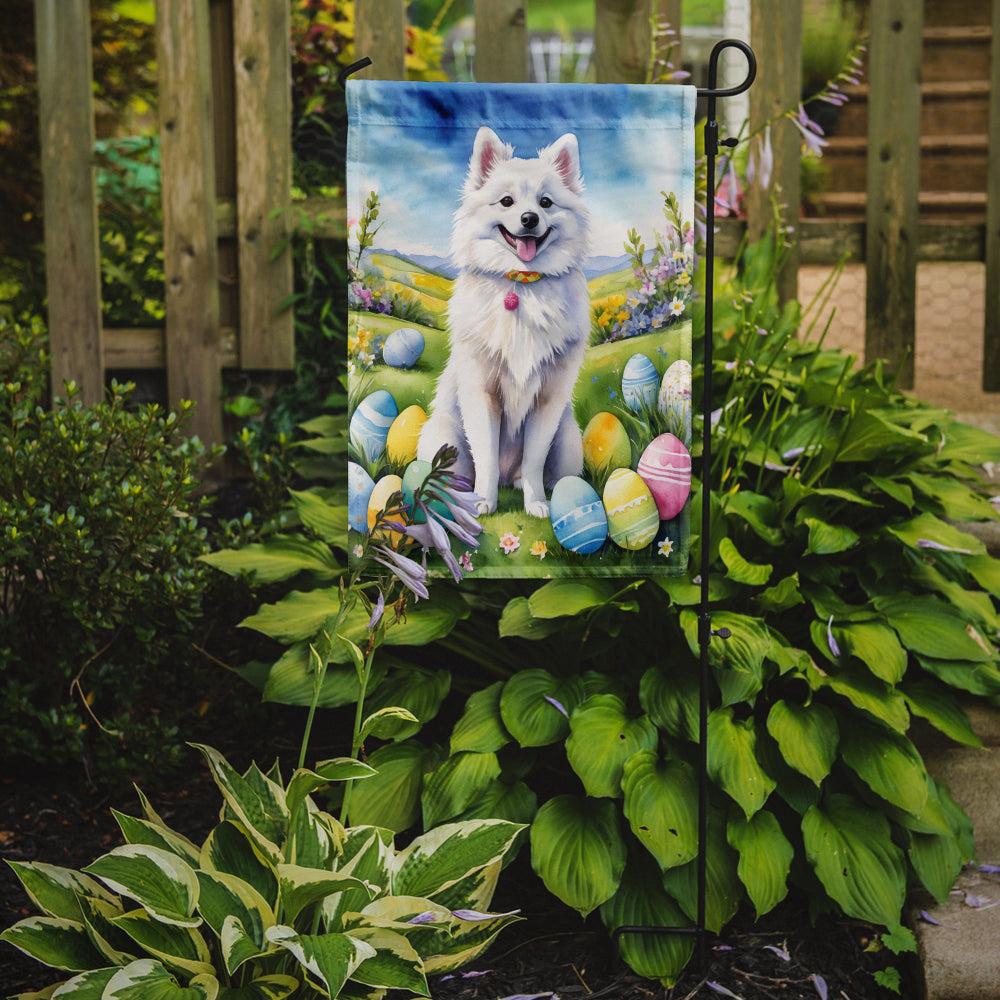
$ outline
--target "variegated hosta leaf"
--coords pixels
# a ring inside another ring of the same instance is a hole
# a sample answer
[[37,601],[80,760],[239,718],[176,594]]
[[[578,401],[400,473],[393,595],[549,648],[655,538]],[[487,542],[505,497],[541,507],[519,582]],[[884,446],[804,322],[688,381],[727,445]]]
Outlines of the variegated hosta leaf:
[[82,923],[63,918],[40,916],[33,916],[20,921],[0,933],[0,940],[9,943],[38,961],[53,968],[76,972],[101,967],[107,963],[95,949]]
[[293,995],[300,985],[300,980],[288,975],[273,974],[259,977],[250,982],[238,987],[223,987],[219,994],[217,1000],[283,1000]]
[[532,866],[552,893],[585,916],[613,895],[618,888],[626,862],[626,847],[622,837],[615,803],[605,799],[581,799],[568,794],[551,798],[541,806],[532,825],[530,834]]
[[802,705],[777,699],[767,716],[767,730],[778,744],[783,758],[792,767],[809,778],[818,786],[830,772],[835,758],[839,737],[839,731],[833,712],[826,706],[818,702]]
[[923,811],[928,795],[927,774],[920,755],[907,737],[859,719],[853,719],[849,738],[843,741],[841,753],[845,762],[874,792],[904,811],[917,815]]
[[748,820],[743,817],[736,817],[729,822],[727,830],[728,843],[740,853],[737,872],[759,917],[768,912],[788,894],[787,879],[794,854],[794,849],[783,833],[775,815],[762,809]]
[[[250,940],[257,954],[267,949],[264,934],[267,927],[275,925],[275,915],[270,905],[250,884],[226,873],[198,871],[200,894],[198,908],[207,923],[221,940],[225,924],[231,919],[238,921],[241,934]],[[227,969],[230,974],[249,956],[243,956],[235,966],[228,963],[231,949],[227,949]]]
[[596,797],[618,798],[622,795],[621,787],[623,767],[627,759],[639,750],[654,750],[658,741],[658,731],[648,716],[631,719],[626,714],[624,701],[616,695],[592,695],[572,712],[570,723],[571,734],[566,742],[566,753],[570,765],[581,780],[588,795]]
[[[483,911],[489,910],[498,882],[500,873],[506,860],[505,856],[486,866],[478,869],[435,894],[433,899],[451,910],[467,908]],[[514,840],[518,840],[524,831],[523,826]]]
[[117,900],[96,879],[75,870],[38,862],[8,861],[9,865],[36,907],[46,915],[78,921],[83,917],[79,897],[86,896],[103,899],[113,904]]
[[150,959],[141,959],[118,971],[109,981],[102,996],[102,1000],[216,1000],[219,994],[219,984],[213,975],[198,975],[185,987],[180,986],[174,976],[158,962]]
[[113,921],[124,912],[120,902],[110,903],[103,899],[88,896],[80,898],[85,924],[92,942],[105,958],[105,964],[119,966],[123,966],[140,957],[139,950],[133,940],[116,927]]
[[160,960],[170,968],[180,969],[190,976],[213,973],[210,951],[202,935],[194,929],[160,922],[152,917],[144,910],[138,909],[114,918],[112,922],[147,952]]
[[319,935],[298,935],[290,926],[276,925],[266,932],[269,941],[289,951],[308,974],[311,979],[327,990],[330,996],[337,996],[347,980],[364,961],[375,956],[375,949],[365,942],[342,933],[331,933]]
[[336,758],[319,763],[313,770],[303,768],[296,770],[289,782],[285,795],[286,806],[289,814],[294,815],[307,797],[317,790],[330,782],[373,777],[377,772],[373,767],[353,758]]
[[713,709],[708,720],[707,768],[710,778],[739,804],[748,818],[761,808],[777,784],[758,763],[756,752],[756,735],[753,718],[742,721],[734,720],[732,707]]
[[352,938],[366,942],[375,950],[375,955],[363,961],[351,975],[351,979],[368,986],[389,989],[404,989],[421,996],[430,996],[421,957],[403,935],[390,929],[361,925],[350,932]]
[[344,829],[338,820],[314,806],[311,799],[307,799],[303,807],[298,809],[293,818],[289,841],[285,846],[286,859],[291,863],[311,868],[328,869],[334,868],[344,839]]
[[374,777],[353,787],[350,804],[350,825],[379,826],[399,833],[416,823],[420,814],[420,796],[425,772],[438,764],[439,756],[434,750],[423,746],[416,741],[406,741],[381,747],[369,756],[369,762],[378,772]]
[[523,747],[548,745],[564,738],[569,730],[569,716],[585,695],[582,680],[578,677],[561,679],[542,669],[528,669],[517,673],[505,683],[500,700],[501,716],[504,726]]
[[162,825],[150,821],[129,816],[113,809],[111,810],[127,842],[131,844],[142,844],[159,848],[173,853],[193,867],[197,866],[200,852],[199,848],[184,836]]
[[[366,701],[366,707],[373,712],[385,709],[405,709],[412,718],[393,718],[386,716],[381,718],[378,729],[378,736],[383,739],[403,740],[414,736],[423,725],[435,717],[451,686],[451,675],[448,671],[410,668],[395,670],[380,684],[375,688]],[[397,625],[388,634],[395,633]]]
[[690,766],[678,760],[661,761],[653,750],[636,753],[625,764],[622,783],[624,794],[624,813],[636,837],[656,860],[662,870],[686,863],[696,856],[698,851],[697,780]]
[[55,992],[51,986],[45,992],[18,995],[10,1000],[40,1000],[51,996],[61,1000],[101,1000],[106,986],[118,971],[120,967],[116,966],[88,971],[71,978],[57,987]]
[[324,899],[322,905],[324,925],[327,930],[343,930],[342,921],[343,913],[360,911],[370,903],[372,891],[379,892],[385,891],[389,885],[392,848],[391,832],[372,827],[352,827],[347,832],[337,869],[341,874],[353,876],[361,881],[367,888],[347,889]]
[[[693,924],[663,888],[654,862],[638,855],[630,859],[617,892],[600,907],[600,915],[607,930],[612,933],[620,927],[688,927]],[[618,947],[621,956],[637,974],[671,986],[690,959],[694,946],[694,936],[690,934],[627,934],[620,935]]]
[[503,928],[522,918],[515,912],[500,914],[480,914],[474,919],[465,919],[460,915],[468,911],[452,911],[454,919],[450,933],[441,932],[438,944],[431,953],[424,956],[424,969],[427,974],[440,974],[458,969],[479,957],[490,945]]
[[281,854],[279,846],[286,836],[289,817],[283,789],[258,771],[251,769],[247,776],[242,776],[231,767],[222,755],[212,748],[204,745],[194,744],[203,754],[208,762],[215,781],[228,807],[239,821],[244,825],[271,863],[277,863]]
[[450,749],[452,754],[462,751],[495,752],[510,742],[511,738],[503,724],[500,708],[500,696],[504,685],[502,681],[498,681],[473,694],[468,699],[462,716],[455,725],[451,736]]
[[202,846],[199,868],[206,871],[217,871],[232,875],[251,885],[273,908],[277,905],[278,893],[277,876],[273,866],[250,836],[243,825],[232,821],[224,821],[216,826]]
[[437,769],[426,776],[421,797],[424,826],[429,828],[454,818],[478,799],[484,792],[500,775],[501,769],[495,753],[462,752],[449,756]]
[[407,848],[397,854],[394,860],[391,881],[393,893],[432,898],[467,876],[500,861],[512,845],[522,826],[501,820],[483,820],[446,824],[415,838]]
[[905,866],[901,849],[893,843],[889,824],[883,814],[865,806],[847,794],[831,794],[821,803],[810,808],[803,819],[802,827],[806,856],[826,890],[848,916],[883,925],[892,925],[899,922],[905,891]]
[[164,923],[185,927],[196,927],[202,921],[195,913],[199,891],[198,880],[192,867],[172,852],[159,848],[141,844],[126,844],[113,850],[86,867],[85,871],[98,877],[113,891],[136,901],[153,917]]
[[368,893],[370,899],[374,894],[374,890],[370,890],[361,879],[335,871],[325,871],[293,865],[281,864],[277,867],[279,879],[282,909],[285,919],[294,921],[305,907],[318,902],[333,894],[349,889],[360,889]]

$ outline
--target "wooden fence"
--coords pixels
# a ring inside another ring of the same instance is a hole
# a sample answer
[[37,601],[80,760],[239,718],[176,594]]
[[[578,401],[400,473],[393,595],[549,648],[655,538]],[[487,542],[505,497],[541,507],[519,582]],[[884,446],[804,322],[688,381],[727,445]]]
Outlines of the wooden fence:
[[[54,386],[73,378],[87,402],[101,398],[107,369],[166,369],[169,402],[187,398],[198,402],[196,431],[205,441],[222,441],[221,369],[277,371],[293,366],[293,315],[282,305],[292,291],[291,253],[280,248],[290,236],[291,156],[288,0],[157,0],[157,17],[166,286],[165,329],[107,330],[101,326],[87,0],[36,0],[50,325]],[[838,261],[847,252],[867,269],[866,356],[897,364],[907,356],[902,383],[912,385],[917,261],[985,261],[987,275],[983,362],[983,389],[1000,392],[1000,157],[1000,0],[993,0],[987,208],[985,223],[920,222],[917,169],[920,153],[920,59],[923,1],[871,0],[868,92],[867,207],[864,222],[786,218],[799,237],[780,282],[784,296],[795,295],[798,265]],[[799,102],[802,0],[753,0],[750,33],[760,69],[750,95],[750,129]],[[643,82],[649,57],[649,16],[680,25],[682,0],[595,0],[594,62],[597,82]],[[477,80],[520,82],[527,77],[526,0],[474,0]],[[746,222],[725,219],[715,245],[721,255],[731,254],[746,228],[758,235],[772,218],[771,198],[798,207],[800,137],[792,125],[774,130],[775,170],[767,190],[749,191]],[[405,71],[405,0],[356,0],[356,52],[374,60],[366,75],[401,80]],[[315,236],[344,239],[347,214],[343,200],[300,204]]]

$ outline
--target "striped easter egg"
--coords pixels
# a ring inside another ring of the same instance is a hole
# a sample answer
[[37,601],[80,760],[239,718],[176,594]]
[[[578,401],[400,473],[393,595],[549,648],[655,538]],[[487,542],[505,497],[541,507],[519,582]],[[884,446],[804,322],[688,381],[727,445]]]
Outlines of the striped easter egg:
[[368,529],[368,503],[375,485],[372,479],[364,468],[353,462],[348,462],[348,510],[349,526],[356,531],[366,533]]
[[628,359],[622,374],[622,394],[627,407],[638,412],[644,407],[651,408],[656,404],[659,381],[659,375],[653,362],[643,353],[635,353]]
[[690,446],[692,417],[691,404],[691,367],[688,361],[681,359],[672,363],[665,372],[660,387],[657,404],[659,411],[667,417],[667,429],[676,436],[686,445]]
[[656,503],[660,519],[668,520],[676,516],[682,509],[690,493],[691,483],[691,457],[685,445],[674,434],[664,433],[655,438],[642,453],[637,468],[638,474],[647,485]]
[[565,549],[582,554],[589,555],[601,548],[608,536],[608,523],[603,504],[595,490],[582,478],[574,476],[566,476],[557,481],[552,491],[550,501],[550,514],[553,530],[557,540]]
[[378,390],[363,398],[351,418],[349,428],[350,437],[364,452],[366,459],[373,462],[379,457],[385,448],[389,430],[398,413],[397,405],[392,395],[386,390]]
[[656,535],[660,525],[660,519],[654,499],[648,487],[638,474],[630,469],[617,469],[608,480],[604,492],[603,501],[607,514],[610,537],[619,547],[630,550],[642,549],[650,543]]

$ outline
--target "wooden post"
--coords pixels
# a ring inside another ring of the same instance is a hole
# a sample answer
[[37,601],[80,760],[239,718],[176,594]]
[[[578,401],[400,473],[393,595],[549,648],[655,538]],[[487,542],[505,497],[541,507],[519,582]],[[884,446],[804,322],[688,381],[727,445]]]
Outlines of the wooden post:
[[912,388],[915,368],[916,270],[918,244],[922,29],[923,4],[907,0],[872,0],[870,14],[868,153],[867,157],[866,268],[867,272],[865,360],[885,359],[894,370],[900,369],[900,388]]
[[474,76],[477,82],[524,82],[527,78],[527,38],[524,0],[474,0],[475,40]]
[[[799,0],[761,0],[751,6],[751,38],[759,70],[754,86],[749,90],[750,132],[755,132],[767,122],[798,106],[801,98],[801,61],[802,7]],[[793,243],[776,280],[780,301],[795,299],[798,293],[800,176],[801,134],[793,123],[784,118],[778,118],[771,127],[774,167],[767,188],[762,187],[758,178],[746,194],[749,239],[755,240],[763,236],[775,218],[774,203],[779,206],[779,226],[793,229],[791,236]],[[731,122],[726,132],[734,135],[741,123]]]
[[664,57],[673,41],[673,47],[670,53],[670,61],[674,70],[678,71],[682,70],[682,5],[681,0],[653,0],[653,8],[651,12],[658,24],[668,25],[673,34],[663,37],[657,47],[656,55],[660,58]]
[[405,0],[355,0],[355,56],[359,59],[366,56],[373,60],[373,65],[359,72],[356,76],[369,76],[374,79],[389,80],[402,80],[406,79],[405,58]]
[[41,151],[44,191],[44,221],[50,351],[52,356],[51,385],[53,395],[63,396],[63,381],[75,381],[81,390],[80,400],[88,406],[102,401],[104,390],[96,184],[94,161],[93,89],[89,0],[35,0]]
[[652,44],[650,18],[657,0],[595,0],[595,50],[594,55],[597,83],[646,83]]
[[173,404],[184,398],[197,404],[191,431],[208,443],[220,443],[223,437],[220,382],[218,265],[208,0],[160,0],[157,6],[156,32],[159,79],[162,192],[164,223],[164,265],[166,281],[166,340],[168,401]]
[[985,259],[986,264],[985,319],[983,365],[983,390],[989,392],[1000,392],[1000,0],[994,0],[992,14],[991,73],[990,93],[986,233]]
[[[236,87],[237,213],[240,289],[239,342],[241,368],[250,369],[293,369],[295,364],[293,312],[283,304],[293,292],[293,274],[288,209],[291,201],[292,156],[289,123],[291,114],[290,33],[290,9],[287,0],[248,0],[234,4],[234,63]],[[275,249],[282,243],[286,245],[276,256]]]

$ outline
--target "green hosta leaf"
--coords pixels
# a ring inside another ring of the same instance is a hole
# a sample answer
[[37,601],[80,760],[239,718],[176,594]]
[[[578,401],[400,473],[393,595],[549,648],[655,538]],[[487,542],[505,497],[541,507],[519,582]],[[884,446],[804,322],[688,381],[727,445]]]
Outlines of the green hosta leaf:
[[836,757],[839,733],[834,713],[827,706],[814,702],[804,706],[778,699],[773,705],[768,715],[767,726],[768,731],[778,744],[783,758],[792,767],[809,778],[818,786],[830,772]]
[[347,506],[329,504],[318,492],[289,490],[294,508],[303,524],[326,542],[346,551],[348,534],[347,529],[349,521]]
[[850,667],[842,667],[827,675],[814,668],[808,672],[807,679],[814,688],[825,687],[846,699],[856,707],[868,712],[899,732],[905,732],[909,724],[909,714],[901,694],[883,682],[872,676],[869,671]]
[[725,505],[726,514],[736,516],[748,524],[758,536],[770,546],[777,547],[781,545],[784,539],[779,508],[772,498],[742,489],[726,498]]
[[1000,461],[997,436],[981,428],[951,420],[947,425],[943,435],[944,439],[937,454],[938,460],[943,462],[956,461],[976,466],[989,461],[996,462]]
[[899,924],[905,893],[905,867],[902,852],[892,841],[889,823],[882,814],[843,794],[832,794],[822,803],[810,808],[803,819],[802,828],[807,858],[827,892],[849,916],[883,925]]
[[808,542],[805,555],[831,555],[846,551],[856,544],[860,536],[848,526],[831,524],[815,518],[805,517],[802,522],[808,527]]
[[365,740],[370,736],[385,740],[391,739],[398,734],[407,734],[403,738],[416,732],[421,726],[421,720],[407,709],[396,706],[379,709],[366,717],[359,732],[360,739]]
[[238,774],[218,752],[208,746],[193,744],[206,757],[216,782],[228,806],[249,832],[268,859],[275,863],[281,855],[278,847],[287,832],[288,815],[283,788],[268,779],[255,783]]
[[295,865],[279,864],[277,868],[281,895],[283,917],[294,922],[304,908],[320,901],[331,895],[350,889],[367,889],[361,880],[341,872],[325,871]]
[[185,927],[196,927],[202,921],[195,913],[199,892],[198,880],[191,866],[171,852],[142,844],[129,844],[114,849],[88,866],[85,871],[98,877],[113,891],[136,901],[154,918],[165,923]]
[[138,909],[113,918],[112,923],[123,931],[148,953],[161,961],[171,969],[178,969],[189,975],[212,974],[211,956],[206,943],[201,934],[195,929],[163,923],[150,916],[145,910]]
[[509,743],[512,738],[503,725],[500,709],[500,697],[503,686],[503,681],[498,681],[468,697],[462,716],[455,725],[451,736],[450,747],[452,754],[461,751],[494,752]]
[[623,766],[628,758],[637,751],[655,749],[658,741],[658,731],[647,715],[631,720],[626,715],[624,702],[615,695],[593,695],[574,710],[570,722],[571,733],[566,742],[566,753],[569,764],[581,780],[588,795],[596,797],[620,798]]
[[69,919],[53,917],[35,916],[20,921],[0,933],[0,940],[7,942],[43,964],[59,969],[75,972],[105,966],[105,960],[94,947],[83,924]]
[[869,475],[865,477],[870,483],[883,492],[896,502],[910,510],[914,504],[913,490],[903,482],[891,478]]
[[360,783],[352,789],[350,804],[350,818],[352,825],[370,825],[400,832],[412,826],[420,816],[420,797],[425,773],[437,765],[439,758],[437,751],[423,746],[414,740],[382,746],[369,756],[369,762],[376,770],[376,775]]
[[[717,612],[712,615],[712,630],[729,629],[731,635],[727,638],[713,637],[708,649],[708,659],[722,692],[724,705],[752,700],[763,684],[763,665],[771,646],[770,634],[762,622],[749,616],[728,612]],[[694,612],[685,610],[679,617],[693,656],[700,657],[698,634],[698,617]]]
[[893,630],[877,622],[860,622],[833,626],[833,632],[842,652],[855,656],[867,665],[873,675],[891,685],[897,684],[906,672],[907,654]]
[[219,994],[217,1000],[284,1000],[292,995],[299,986],[299,980],[287,975],[274,974],[260,977],[245,985],[238,987],[223,988]]
[[337,933],[318,935],[299,935],[289,926],[278,925],[267,930],[267,937],[270,942],[289,951],[314,980],[321,984],[331,996],[338,996],[341,989],[363,961],[375,957],[377,951],[370,945],[347,934]]
[[210,974],[199,974],[185,987],[180,986],[175,978],[157,960],[141,959],[117,971],[108,982],[102,995],[102,1000],[216,1000],[219,994],[219,982]]
[[937,678],[950,687],[966,691],[974,695],[989,696],[1000,695],[1000,669],[992,663],[985,662],[975,663],[968,661],[952,661],[935,659],[931,657],[918,656],[917,660],[923,670]]
[[836,456],[837,462],[862,462],[871,460],[879,457],[891,448],[926,444],[926,438],[922,435],[895,424],[870,410],[865,410],[858,413],[853,419],[842,441]]
[[[620,927],[688,927],[691,923],[675,901],[662,888],[655,866],[640,857],[630,858],[618,889],[600,908],[600,915],[607,930],[612,933]],[[638,975],[659,981],[668,987],[672,986],[691,958],[694,947],[694,935],[626,933],[619,938],[620,955]]]
[[712,780],[739,804],[748,819],[761,808],[776,784],[758,763],[756,755],[756,736],[754,720],[737,721],[733,717],[733,708],[717,708],[710,713],[708,721],[707,771]]
[[[281,704],[310,706],[315,696],[315,686],[316,676],[311,663],[309,643],[303,641],[291,645],[271,667],[263,684],[262,700]],[[324,674],[316,707],[333,708],[357,702],[360,688],[357,675],[353,666],[341,666],[331,663]],[[379,684],[384,677],[386,669],[384,657],[376,659],[369,682],[370,686]],[[343,655],[344,643],[337,643],[334,648],[334,656]]]
[[805,602],[800,590],[799,576],[797,572],[784,578],[773,586],[766,589],[755,597],[756,606],[764,613],[780,613]]
[[500,774],[501,770],[495,753],[464,752],[451,755],[438,769],[426,776],[421,798],[425,829],[456,817],[471,805]]
[[787,880],[795,850],[786,838],[774,814],[762,809],[749,820],[738,816],[729,822],[727,829],[727,841],[739,854],[737,872],[755,908],[758,919],[779,903],[788,894]]
[[939,903],[945,903],[965,860],[957,838],[952,834],[928,834],[915,832],[910,834],[909,859],[921,882]]
[[[264,930],[276,922],[271,906],[251,885],[233,876],[222,873],[199,871],[198,876],[200,886],[199,911],[217,936],[226,944],[226,938],[249,939],[251,950],[250,954],[237,953],[232,946],[224,948],[228,972],[232,975],[243,961],[255,956],[265,950]],[[238,921],[238,934],[231,928],[226,936],[224,928],[228,921]]]
[[994,520],[996,513],[988,500],[963,483],[950,476],[928,476],[910,472],[906,478],[919,492],[939,506],[944,517],[952,521]]
[[564,623],[551,619],[541,619],[533,616],[530,609],[528,598],[518,597],[509,601],[504,608],[499,621],[498,632],[500,638],[516,637],[534,640],[539,640],[554,634],[564,628]]
[[569,716],[584,697],[583,684],[579,677],[560,679],[541,669],[529,669],[517,673],[505,683],[500,700],[501,716],[505,727],[522,746],[544,746],[563,739],[569,731]]
[[403,935],[385,928],[360,926],[351,930],[351,936],[372,946],[375,950],[375,955],[365,960],[351,975],[352,980],[373,987],[388,989],[403,989],[422,996],[430,996],[421,957]]
[[983,746],[982,741],[973,729],[969,718],[951,691],[929,679],[921,681],[911,681],[901,685],[900,689],[911,712],[925,719],[950,738],[963,745],[976,748]]
[[847,764],[875,793],[905,811],[917,815],[923,810],[927,797],[927,776],[921,757],[908,738],[896,732],[853,718],[850,724],[850,737],[841,741],[840,753]]
[[1000,560],[986,554],[964,559],[965,567],[980,586],[995,597],[1000,597]]
[[231,576],[248,575],[256,585],[264,585],[289,579],[300,573],[308,573],[320,580],[331,580],[343,571],[327,544],[317,541],[311,541],[299,536],[274,535],[262,543],[252,543],[237,549],[223,550],[206,554],[198,558]]
[[494,818],[502,819],[515,823],[527,825],[531,823],[537,811],[538,806],[536,794],[523,782],[519,781],[513,784],[508,784],[498,779],[485,788],[477,799],[456,818],[462,820]]
[[622,783],[624,798],[623,811],[635,836],[656,860],[662,870],[688,863],[698,852],[697,782],[690,766],[678,760],[660,760],[653,750],[637,752],[625,762]]
[[36,907],[46,915],[79,921],[84,917],[78,897],[89,896],[112,903],[116,900],[97,880],[77,871],[44,863],[34,862],[8,861],[9,865]]
[[915,549],[923,548],[922,543],[930,542],[934,545],[974,555],[984,555],[986,550],[983,542],[971,535],[929,513],[923,513],[907,521],[887,526],[887,531],[898,538],[906,545]]
[[[394,670],[373,692],[366,702],[366,708],[373,712],[389,708],[401,708],[410,712],[414,721],[384,719],[380,727],[379,738],[402,740],[415,735],[422,725],[435,717],[444,698],[450,689],[451,675],[448,671],[440,670],[434,671],[420,668]],[[394,626],[387,634],[395,630]]]
[[697,741],[699,729],[699,680],[695,671],[682,663],[672,664],[669,673],[657,667],[651,667],[643,675],[640,682],[639,695],[639,704],[657,726],[676,739],[692,741]]
[[966,585],[954,582],[946,577],[929,563],[925,562],[915,567],[911,576],[915,590],[922,589],[936,593],[968,619],[976,623],[988,633],[994,635],[1000,632],[1000,620],[991,595],[982,591],[969,589]]
[[603,605],[612,599],[618,590],[611,581],[582,579],[550,580],[533,592],[528,599],[529,610],[534,618],[547,619],[575,615]]
[[567,794],[547,800],[538,811],[530,832],[532,865],[550,892],[585,916],[617,892],[626,863],[626,847],[622,838],[615,804],[605,799],[580,799]]
[[243,825],[230,821],[224,821],[215,827],[202,846],[200,868],[206,871],[223,873],[232,875],[249,884],[273,907],[277,905],[277,876],[271,863],[256,845]]
[[968,660],[974,662],[983,662],[997,658],[995,652],[977,630],[952,608],[934,597],[921,595],[889,595],[876,597],[874,601],[876,608],[884,614],[889,623],[897,632],[904,646],[918,654],[944,660]]
[[747,561],[739,552],[736,546],[729,537],[723,537],[719,543],[719,555],[727,569],[727,576],[735,582],[749,586],[762,586],[767,583],[773,570],[773,564],[754,564]]
[[113,814],[127,842],[131,844],[143,844],[156,847],[173,853],[192,866],[197,866],[200,851],[198,847],[187,838],[161,824],[129,816],[112,809]]
[[[706,868],[705,926],[714,933],[719,933],[724,925],[732,918],[744,896],[744,890],[737,873],[737,855],[726,842],[726,828],[723,816],[713,811],[709,816],[707,829]],[[686,915],[692,920],[697,920],[698,902],[698,861],[694,860],[682,866],[667,870],[662,877],[664,888],[679,904]]]

